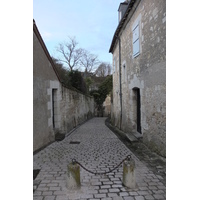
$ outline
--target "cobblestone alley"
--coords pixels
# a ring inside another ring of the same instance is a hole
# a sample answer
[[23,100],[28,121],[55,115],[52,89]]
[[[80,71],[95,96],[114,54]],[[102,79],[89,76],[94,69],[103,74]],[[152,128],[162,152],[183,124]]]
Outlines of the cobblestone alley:
[[[96,199],[109,200],[139,200],[166,199],[166,188],[162,181],[163,178],[149,169],[147,165],[136,157],[118,138],[105,124],[105,118],[93,118],[74,130],[70,135],[60,142],[54,142],[33,156],[33,168],[41,170],[34,181],[34,200],[71,200],[75,199],[88,200]],[[68,190],[66,186],[66,178],[67,166],[72,160],[74,158],[82,164],[88,169],[93,171],[104,172],[113,168],[121,162],[127,155],[131,155],[135,162],[136,166],[135,170],[136,174],[136,179],[137,189],[128,189],[122,185],[122,178],[123,170],[122,165],[112,172],[105,175],[94,175],[81,168],[80,170],[81,184],[81,188],[76,190]]]

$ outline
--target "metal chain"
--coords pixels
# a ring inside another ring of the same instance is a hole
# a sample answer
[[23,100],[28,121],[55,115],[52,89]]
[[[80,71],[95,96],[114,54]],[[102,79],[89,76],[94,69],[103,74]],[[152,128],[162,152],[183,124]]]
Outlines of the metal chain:
[[104,175],[113,171],[119,167],[125,160],[130,160],[131,156],[129,154],[127,157],[120,162],[117,166],[110,170],[106,172],[94,172],[90,170],[85,167],[79,162],[74,159],[72,159],[72,163],[75,164],[76,163],[81,167],[88,172],[93,174],[96,175]]

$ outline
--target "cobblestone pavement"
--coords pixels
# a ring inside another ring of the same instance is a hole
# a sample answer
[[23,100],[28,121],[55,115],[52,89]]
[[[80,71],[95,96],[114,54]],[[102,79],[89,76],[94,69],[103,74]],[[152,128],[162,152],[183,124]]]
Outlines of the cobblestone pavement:
[[130,141],[128,137],[127,138],[126,133],[123,132],[116,127],[114,127],[110,124],[110,120],[108,119],[106,119],[105,123],[126,146],[130,151],[134,153],[134,154],[138,159],[146,164],[149,169],[151,169],[155,175],[158,175],[162,177],[163,178],[159,180],[165,185],[166,185],[166,158],[160,156],[154,152],[151,151],[142,141],[142,139],[140,139],[136,142],[137,141]]
[[[145,163],[140,161],[118,138],[105,124],[105,118],[93,118],[79,127],[70,135],[60,142],[55,142],[50,145],[33,156],[33,169],[40,169],[40,171],[34,182],[34,189],[33,200],[71,200],[75,199],[88,200],[96,199],[107,200],[141,200],[166,199],[166,188],[162,181],[163,177],[154,173]],[[106,175],[94,175],[81,168],[80,172],[81,180],[81,188],[76,190],[68,190],[66,187],[66,178],[67,166],[71,161],[73,157],[87,168],[93,171],[104,172],[113,168],[121,162],[129,154],[135,161],[136,166],[135,170],[136,174],[136,179],[137,189],[128,189],[122,185],[122,176],[123,172],[122,165],[117,169]],[[70,144],[71,141],[76,142],[81,142],[78,144]]]

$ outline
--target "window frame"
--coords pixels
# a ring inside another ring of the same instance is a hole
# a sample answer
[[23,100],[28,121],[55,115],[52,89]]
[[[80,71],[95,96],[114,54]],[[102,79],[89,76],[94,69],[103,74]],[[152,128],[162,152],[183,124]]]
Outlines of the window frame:
[[[137,24],[137,27],[136,25],[133,31],[133,56],[135,57],[140,54],[140,35],[139,28],[139,24]],[[136,35],[137,35],[135,39],[134,36]]]
[[126,62],[125,60],[122,64],[122,83],[126,84],[127,80],[127,73]]
[[[141,19],[141,15],[139,15],[135,21],[132,27],[132,42],[133,48],[132,46],[133,54],[133,58],[134,58],[140,55],[141,51],[141,41],[140,41],[141,39],[140,34],[141,36],[140,23]],[[138,51],[134,52],[134,45],[135,43],[135,47],[137,42],[138,46]],[[134,35],[136,30],[137,32],[138,38],[136,39],[134,39]]]

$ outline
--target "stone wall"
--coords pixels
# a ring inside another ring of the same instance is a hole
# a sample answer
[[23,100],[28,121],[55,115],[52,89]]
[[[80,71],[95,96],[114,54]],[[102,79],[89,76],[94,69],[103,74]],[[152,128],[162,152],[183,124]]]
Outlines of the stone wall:
[[54,71],[51,64],[48,59],[34,31],[33,33],[33,151],[34,151],[43,146],[53,141],[55,136],[52,125],[52,104],[51,106],[52,98],[52,88],[59,88],[60,86],[59,80]]
[[75,127],[86,120],[90,118],[94,115],[94,100],[92,97],[83,95],[82,93],[63,87],[56,72],[55,67],[51,58],[36,26],[34,22],[33,31],[33,96],[33,152],[34,152],[54,141],[55,141],[55,133],[58,132],[67,133]]
[[63,87],[62,95],[62,99],[60,103],[61,119],[61,124],[60,128],[62,132],[68,132],[78,125],[94,116],[94,101],[93,97],[87,96],[75,91]]
[[[122,110],[120,104],[120,83],[119,78],[120,74],[119,57],[119,42],[116,42],[113,52],[113,64],[115,62],[115,69],[113,75],[113,102],[111,118],[113,124],[126,132],[130,132],[134,133],[138,132],[137,111],[137,96],[135,92],[138,88],[140,95],[140,112],[141,136],[143,136],[143,140],[148,146],[161,155],[165,156],[166,154],[165,150],[166,142],[166,21],[166,4],[165,0],[152,0],[150,1],[142,0],[140,1],[136,1],[135,6],[138,2],[138,5],[133,7],[120,33],[119,32],[121,43],[121,72],[122,94]],[[133,28],[137,21],[139,24],[140,55],[133,57]],[[122,121],[120,126],[120,119],[121,109],[122,111]]]
[[104,112],[103,113],[103,117],[109,117],[111,113],[111,95],[107,95],[107,96],[103,104]]

